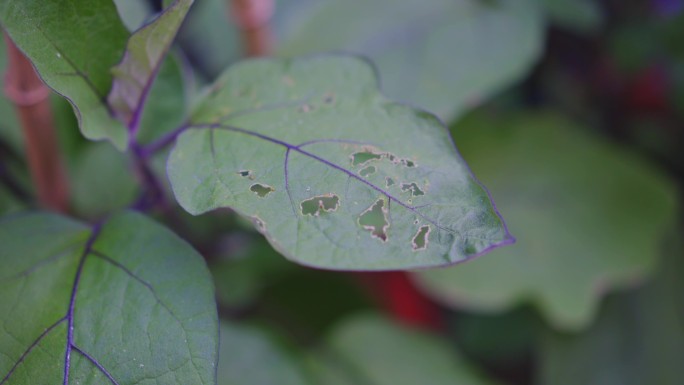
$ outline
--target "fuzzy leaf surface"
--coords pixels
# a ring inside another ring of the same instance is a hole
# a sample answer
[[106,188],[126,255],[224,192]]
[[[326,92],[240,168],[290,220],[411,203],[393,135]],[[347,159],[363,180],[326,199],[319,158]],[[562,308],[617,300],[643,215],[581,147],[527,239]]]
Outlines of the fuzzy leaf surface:
[[229,207],[252,220],[273,246],[288,258],[306,265],[332,269],[385,270],[447,265],[466,260],[512,240],[485,189],[477,182],[457,152],[446,129],[434,115],[388,100],[380,94],[372,65],[355,57],[331,55],[288,60],[254,60],[235,65],[221,76],[195,108],[189,125],[179,137],[168,161],[167,170],[177,201],[190,213],[199,214],[221,207]]
[[101,226],[90,227],[70,219],[52,214],[34,213],[10,216],[0,220],[0,264],[0,322],[4,325],[0,332],[0,384],[114,384],[123,385],[161,383],[166,384],[215,384],[215,367],[217,359],[218,325],[211,279],[202,259],[190,246],[168,230],[139,214],[127,212],[113,215]]

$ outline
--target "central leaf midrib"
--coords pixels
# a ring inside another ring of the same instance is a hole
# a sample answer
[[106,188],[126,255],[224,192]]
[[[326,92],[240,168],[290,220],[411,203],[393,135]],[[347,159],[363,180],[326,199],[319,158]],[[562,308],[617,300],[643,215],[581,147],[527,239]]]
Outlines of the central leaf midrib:
[[101,232],[102,224],[94,225],[90,236],[86,242],[82,256],[80,257],[71,292],[68,310],[66,317],[68,323],[67,334],[67,338],[65,350],[64,373],[63,378],[63,385],[68,385],[69,380],[71,352],[74,346],[74,339],[73,335],[74,327],[74,321],[75,301],[80,281],[81,276],[86,259],[91,252],[92,247],[95,241]]

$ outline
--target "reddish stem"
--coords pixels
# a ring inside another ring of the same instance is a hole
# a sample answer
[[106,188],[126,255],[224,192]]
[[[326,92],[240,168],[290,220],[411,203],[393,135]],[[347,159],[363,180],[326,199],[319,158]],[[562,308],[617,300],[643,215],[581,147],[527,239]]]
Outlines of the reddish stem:
[[54,121],[49,100],[50,92],[36,73],[31,63],[16,46],[6,34],[5,36],[6,48],[8,56],[8,67],[5,76],[5,94],[14,103],[23,131],[27,156],[32,179],[36,188],[40,205],[46,208],[61,212],[66,212],[68,208],[68,185],[57,142]]
[[273,15],[275,6],[274,0],[229,0],[230,14],[234,22],[240,30],[243,48],[246,56],[263,56],[271,54],[273,45],[270,21]]

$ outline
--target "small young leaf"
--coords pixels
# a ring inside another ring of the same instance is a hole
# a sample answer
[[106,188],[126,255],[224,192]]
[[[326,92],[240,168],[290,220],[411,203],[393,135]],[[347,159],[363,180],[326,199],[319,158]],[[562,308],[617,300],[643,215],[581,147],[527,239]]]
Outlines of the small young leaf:
[[194,0],[177,0],[153,21],[134,33],[129,40],[122,61],[112,71],[114,78],[112,88],[107,99],[115,116],[125,123],[132,135],[137,133],[146,99],[165,56]]
[[51,214],[33,213],[0,219],[0,263],[4,267],[0,271],[0,339],[0,384],[138,384],[153,378],[164,384],[215,384],[215,367],[217,356],[218,326],[211,279],[201,257],[186,243],[169,231],[139,214],[133,213],[116,214],[102,225],[91,228],[81,223]]
[[677,211],[676,187],[657,170],[635,155],[611,146],[559,116],[551,114],[533,114],[516,117],[492,118],[476,115],[458,127],[459,141],[474,170],[485,180],[500,204],[519,240],[518,244],[457,268],[417,273],[418,282],[434,297],[452,306],[484,311],[501,311],[523,302],[532,302],[556,328],[577,330],[590,324],[603,294],[614,288],[633,284],[647,275],[654,266],[664,234],[674,223]]
[[[253,60],[236,65],[219,78],[196,107],[189,126],[180,136],[169,158],[167,170],[177,200],[189,213],[198,214],[220,207],[230,207],[251,219],[276,249],[292,260],[305,264],[324,268],[382,270],[445,265],[463,261],[512,240],[484,188],[476,181],[456,151],[447,131],[433,115],[388,100],[379,93],[373,68],[366,62],[354,57],[331,55],[292,60]],[[414,239],[421,226],[428,226],[422,247],[416,249]],[[252,188],[256,184],[272,187],[268,194],[255,194]],[[354,155],[361,152],[377,154],[361,163]],[[415,185],[423,194],[401,188],[402,184]],[[371,164],[376,170],[362,175],[361,171]],[[387,177],[398,182],[387,188]],[[371,218],[368,214],[378,212],[381,218]],[[249,178],[241,175],[249,169]]]
[[119,61],[125,46],[128,33],[121,21],[111,0],[83,0],[61,1],[26,0],[5,0],[0,3],[0,23],[15,43],[29,58],[46,84],[70,101],[78,117],[82,134],[91,139],[108,139],[121,149],[126,147],[128,134],[125,127],[111,116],[105,101],[112,83],[110,68]]

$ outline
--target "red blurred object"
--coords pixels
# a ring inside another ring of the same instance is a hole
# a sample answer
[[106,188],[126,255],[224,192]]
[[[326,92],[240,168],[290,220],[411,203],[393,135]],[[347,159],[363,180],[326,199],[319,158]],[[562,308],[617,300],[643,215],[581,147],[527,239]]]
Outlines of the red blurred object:
[[669,100],[669,79],[667,71],[661,66],[657,65],[653,65],[637,73],[638,74],[628,81],[625,91],[625,104],[628,109],[638,112],[651,113],[662,113],[666,112],[670,109]]
[[423,329],[434,330],[442,329],[442,318],[438,307],[416,288],[408,273],[404,272],[381,272],[379,273],[359,273],[360,280],[370,288],[382,307],[397,320],[407,325]]

